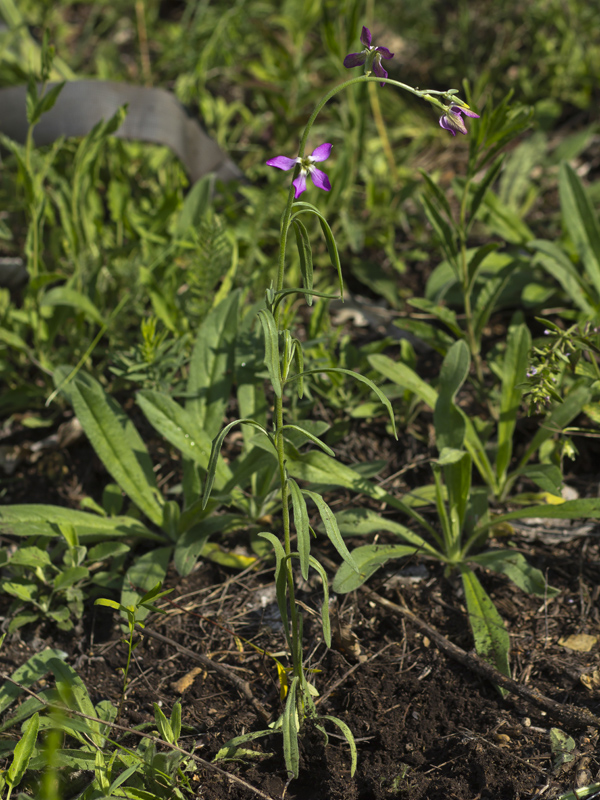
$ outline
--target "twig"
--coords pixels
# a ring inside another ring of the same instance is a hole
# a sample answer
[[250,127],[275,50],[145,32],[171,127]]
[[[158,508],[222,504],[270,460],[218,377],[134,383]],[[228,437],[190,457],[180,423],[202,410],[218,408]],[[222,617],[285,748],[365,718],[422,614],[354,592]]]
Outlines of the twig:
[[271,716],[265,708],[256,698],[253,693],[249,684],[237,676],[229,669],[225,666],[215,662],[203,654],[197,653],[181,645],[174,640],[148,628],[139,629],[140,633],[172,646],[188,657],[215,671],[224,677],[238,689],[253,707],[263,722],[269,724]]
[[191,758],[199,764],[218,773],[223,777],[234,783],[242,786],[265,800],[274,800],[270,796],[238,777],[225,771],[200,757],[160,738],[125,726],[88,715],[70,708],[47,701],[30,689],[4,673],[0,673],[0,678],[7,680],[34,698],[44,706],[77,716],[86,720],[146,739],[180,753],[187,757]]
[[[587,709],[579,708],[557,702],[525,686],[506,676],[495,668],[475,655],[470,654],[451,642],[444,636],[405,607],[396,604],[382,597],[363,584],[360,588],[371,601],[399,616],[408,619],[436,643],[440,650],[472,671],[517,696],[544,710],[553,717],[575,727],[592,726],[600,729],[600,719]],[[335,563],[321,555],[321,562],[330,569],[337,569]]]

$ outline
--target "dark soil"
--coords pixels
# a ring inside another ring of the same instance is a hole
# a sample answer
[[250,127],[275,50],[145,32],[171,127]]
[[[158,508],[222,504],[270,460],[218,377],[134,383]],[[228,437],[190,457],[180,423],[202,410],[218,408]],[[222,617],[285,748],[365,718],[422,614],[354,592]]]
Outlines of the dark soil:
[[[288,785],[279,734],[247,745],[263,756],[254,761],[224,763],[220,766],[273,798],[300,800],[381,800],[391,797],[430,800],[547,800],[600,779],[598,730],[571,724],[512,696],[503,699],[495,687],[439,651],[417,627],[383,609],[359,593],[340,597],[332,612],[336,644],[331,651],[324,646],[319,625],[307,614],[305,625],[305,654],[322,698],[318,711],[346,721],[358,741],[358,770],[351,779],[349,748],[333,724],[326,723],[330,738],[327,748],[319,731],[308,724],[301,738],[301,776]],[[204,562],[186,579],[170,572],[167,585],[175,589],[162,604],[168,615],[147,618],[146,627],[172,639],[172,645],[145,636],[135,654],[120,724],[133,727],[153,721],[153,702],[158,702],[168,715],[176,700],[182,701],[184,732],[180,744],[208,762],[230,738],[265,727],[252,706],[226,679],[194,662],[179,646],[204,654],[250,684],[254,696],[275,721],[282,709],[274,661],[251,648],[242,638],[285,659],[270,566],[240,574]],[[553,531],[546,526],[517,532],[512,541],[562,592],[548,603],[526,595],[495,574],[479,574],[501,612],[511,635],[513,678],[556,701],[600,713],[600,539],[597,528],[574,529],[563,523]],[[118,706],[127,651],[116,619],[105,609],[90,607],[74,632],[62,633],[46,624],[6,638],[0,656],[1,671],[8,674],[46,646],[61,647],[84,682],[94,703],[107,699]],[[405,606],[467,652],[473,643],[458,583],[435,564],[413,561],[376,574],[369,585],[382,596]],[[189,775],[198,797],[212,800],[252,798],[255,793],[232,782],[209,766],[198,765]],[[558,767],[549,736],[556,727],[575,739],[574,759]],[[599,637],[589,652],[579,652],[560,645],[559,640],[579,632]],[[318,610],[322,598],[318,585],[299,581],[299,599]],[[67,468],[81,466],[85,444],[79,443],[73,455],[63,458]],[[100,476],[101,464],[89,458],[85,480]],[[319,540],[313,552],[332,556],[326,542]],[[375,458],[374,438],[361,444]],[[122,743],[135,747],[137,738],[126,734]],[[390,452],[381,453],[397,469]],[[177,684],[188,675],[187,687]],[[6,615],[7,597],[0,606]],[[345,457],[353,461],[351,446]]]
[[[495,686],[441,651],[420,628],[357,593],[338,597],[331,610],[334,648],[326,649],[318,620],[305,613],[305,657],[320,695],[318,713],[338,717],[350,727],[358,744],[358,769],[350,778],[350,751],[338,728],[328,722],[329,745],[315,727],[307,723],[301,738],[300,777],[288,784],[279,733],[247,744],[258,756],[218,765],[273,799],[304,800],[538,800],[548,800],[600,780],[600,752],[597,728],[574,724],[559,712],[553,715],[513,695],[503,698]],[[171,644],[145,636],[134,653],[129,686],[119,720],[121,726],[154,728],[153,703],[158,702],[168,717],[175,702],[182,702],[184,730],[179,744],[205,761],[187,774],[198,798],[244,800],[257,795],[211,767],[210,762],[229,739],[266,727],[251,704],[228,679],[196,662],[181,646],[221,664],[250,685],[252,693],[274,722],[282,712],[275,661],[249,646],[248,640],[288,663],[274,595],[273,568],[266,563],[240,574],[202,561],[185,579],[171,570],[165,584],[174,591],[161,603],[167,614],[148,617],[145,628],[170,638]],[[600,714],[600,526],[531,520],[507,541],[492,541],[493,546],[518,548],[561,594],[547,602],[524,594],[499,575],[479,571],[480,579],[497,606],[511,635],[511,662],[513,679],[557,702]],[[0,670],[9,675],[32,655],[48,646],[63,649],[88,689],[94,704],[106,699],[119,706],[127,650],[119,622],[108,609],[89,605],[73,632],[61,632],[46,623],[7,636],[0,652]],[[101,501],[102,488],[110,479],[84,437],[31,458],[33,432],[17,427],[2,443],[20,448],[22,462],[1,483],[3,503],[50,502],[77,508],[85,495]],[[401,605],[467,652],[473,645],[459,581],[436,564],[415,560],[395,563],[375,574],[368,585],[380,595]],[[385,431],[385,422],[350,421],[348,434],[333,446],[345,464],[379,460],[386,464],[378,476],[388,491],[399,494],[430,481],[429,417],[421,415],[396,443]],[[577,440],[579,455],[565,479],[583,496],[597,493],[598,440],[583,438]],[[138,414],[135,420],[158,466],[159,485],[179,481],[180,462]],[[319,611],[322,595],[318,579],[305,584],[298,575],[298,597],[306,607]],[[560,764],[559,754],[552,748],[551,729],[558,729],[574,739],[573,759]],[[589,652],[578,651],[559,644],[569,635],[582,633],[597,637]],[[341,490],[327,500],[335,511],[368,501]],[[313,542],[313,555],[338,560],[325,538]],[[468,413],[478,413],[475,398],[464,393],[459,400]],[[0,596],[0,616],[7,627],[10,598]],[[135,749],[139,739],[131,732],[120,740]],[[226,544],[247,546],[243,531]],[[66,789],[62,800],[77,796]],[[526,417],[523,427],[537,423]]]

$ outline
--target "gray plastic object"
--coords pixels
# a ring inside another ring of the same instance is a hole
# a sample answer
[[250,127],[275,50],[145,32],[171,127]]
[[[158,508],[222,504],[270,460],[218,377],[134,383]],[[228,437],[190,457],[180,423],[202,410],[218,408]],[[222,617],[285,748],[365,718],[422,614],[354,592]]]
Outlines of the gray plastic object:
[[[168,146],[180,159],[193,183],[212,171],[222,181],[241,179],[242,173],[232,161],[202,129],[197,120],[190,118],[183,107],[171,92],[158,88],[151,88],[109,81],[79,80],[66,83],[52,109],[44,114],[34,130],[34,140],[37,146],[53,143],[59,136],[74,137],[85,136],[99,121],[111,118],[122,105],[128,104],[127,116],[115,135],[125,139],[136,139]],[[26,115],[26,85],[0,89],[0,131],[17,142],[25,143],[28,126]]]
[[[37,146],[50,144],[60,137],[83,137],[100,121],[110,119],[122,105],[128,104],[127,117],[114,135],[126,139],[136,139],[169,147],[180,159],[191,181],[195,182],[209,173],[214,173],[216,178],[225,182],[242,178],[243,174],[235,164],[203,130],[197,120],[190,118],[175,96],[167,90],[108,81],[80,80],[66,83],[52,109],[44,114],[34,129],[33,138]],[[28,127],[26,112],[26,85],[0,89],[0,131],[10,138],[20,143],[25,143]],[[27,273],[21,261],[20,270],[14,259],[0,259],[0,287],[15,289],[27,280]]]

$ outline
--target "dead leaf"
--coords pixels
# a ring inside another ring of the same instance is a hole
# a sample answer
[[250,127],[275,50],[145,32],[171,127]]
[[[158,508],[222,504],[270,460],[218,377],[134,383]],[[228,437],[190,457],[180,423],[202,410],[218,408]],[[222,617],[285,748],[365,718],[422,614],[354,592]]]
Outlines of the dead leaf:
[[581,675],[580,678],[581,683],[590,691],[596,691],[600,690],[600,668],[596,668],[593,672]]
[[183,694],[193,683],[196,676],[202,672],[201,667],[195,667],[177,681],[171,684],[172,689],[179,694]]
[[599,639],[595,636],[587,634],[575,634],[565,638],[560,638],[558,644],[571,650],[581,652],[589,652],[596,644]]

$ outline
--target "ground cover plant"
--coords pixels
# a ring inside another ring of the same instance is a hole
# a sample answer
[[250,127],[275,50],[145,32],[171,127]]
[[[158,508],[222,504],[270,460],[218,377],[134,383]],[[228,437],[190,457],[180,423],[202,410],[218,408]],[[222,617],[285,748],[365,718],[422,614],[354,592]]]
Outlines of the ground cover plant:
[[[435,56],[429,90],[413,89],[410,54],[420,41],[424,54],[435,28],[408,8],[406,39],[382,22],[393,10],[288,1],[276,17],[266,5],[240,2],[226,10],[210,4],[16,8],[5,0],[0,9],[6,23],[0,73],[6,86],[27,79],[28,138],[23,146],[3,137],[3,267],[27,274],[19,289],[5,283],[0,330],[4,425],[0,558],[3,613],[0,786],[7,797],[306,797],[319,784],[322,797],[594,797],[598,792],[598,500],[591,484],[597,479],[599,230],[592,117],[556,134],[555,121],[593,105],[589,79],[599,51],[592,41],[579,65],[576,47],[553,51],[556,33],[540,3],[522,19],[537,19],[536,31],[518,36],[547,58],[510,90],[497,67],[512,60],[495,49],[479,75],[480,51],[454,73],[476,3],[451,21],[462,34]],[[241,163],[246,180],[225,187],[206,177],[190,187],[183,169],[166,149],[114,140],[126,108],[82,138],[34,147],[35,124],[49,112],[73,71],[170,86],[199,112],[210,134]],[[572,2],[567,7],[584,40],[591,11]],[[493,17],[507,38],[513,23]],[[173,660],[182,680],[170,680]]]

